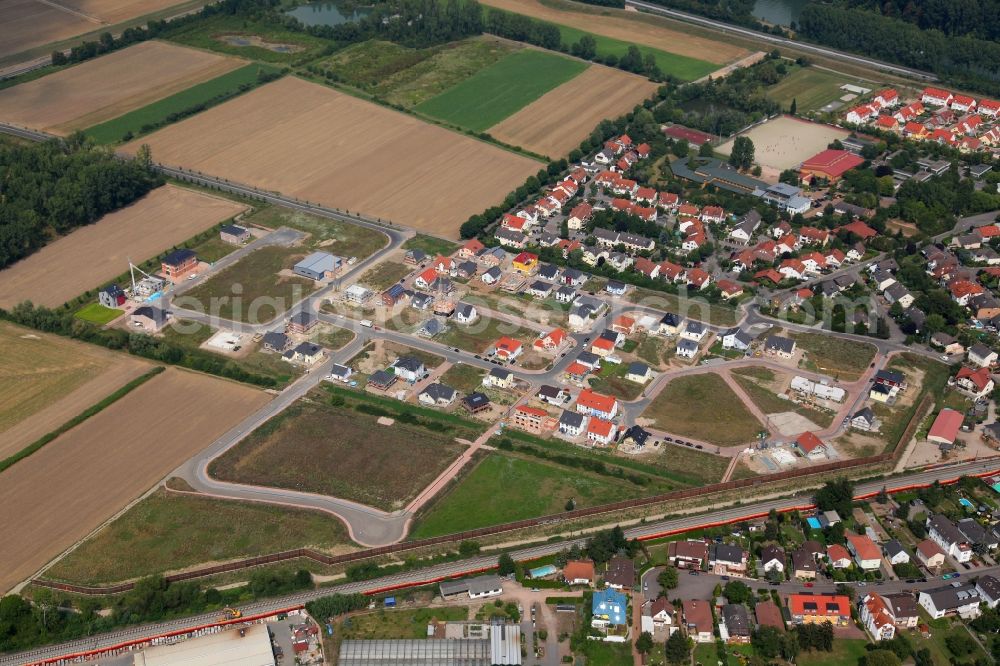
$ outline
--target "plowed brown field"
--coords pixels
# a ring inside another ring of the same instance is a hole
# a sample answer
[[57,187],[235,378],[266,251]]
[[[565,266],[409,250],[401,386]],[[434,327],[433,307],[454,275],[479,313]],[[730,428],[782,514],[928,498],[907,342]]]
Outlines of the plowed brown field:
[[471,215],[497,203],[543,165],[539,162],[301,79],[288,76],[124,146],[125,151],[134,152],[142,143],[150,144],[155,161],[186,167],[332,207],[354,211],[455,238],[460,225]]
[[747,55],[747,50],[727,43],[692,35],[660,25],[654,16],[616,9],[587,7],[581,6],[581,11],[565,10],[544,4],[538,0],[484,0],[484,4],[508,11],[526,15],[627,42],[656,48],[666,52],[687,56],[708,62],[724,64]]
[[147,41],[32,81],[0,91],[0,120],[64,135],[119,116],[246,64],[239,59],[157,41]]
[[0,534],[5,535],[0,541],[0,595],[86,535],[180,464],[269,400],[268,394],[247,386],[181,370],[170,368],[27,458],[0,473]]
[[9,308],[24,300],[50,307],[58,306],[89,289],[103,286],[103,282],[128,271],[128,258],[137,264],[246,209],[242,204],[183,188],[168,185],[156,189],[128,207],[105,216],[95,224],[80,228],[0,272],[0,307]]
[[603,66],[593,65],[584,72],[487,130],[496,139],[557,159],[576,147],[603,119],[616,117],[628,111],[655,91],[658,85],[638,76]]
[[0,4],[0,25],[5,28],[0,44],[0,58],[54,42],[68,39],[72,37],[110,28],[114,24],[154,13],[178,4],[178,0],[75,0],[71,3],[61,3],[54,0],[3,0]]
[[47,433],[54,430],[150,368],[149,364],[129,355],[110,352],[99,347],[63,337],[41,333],[7,323],[0,323],[0,459],[8,457]]

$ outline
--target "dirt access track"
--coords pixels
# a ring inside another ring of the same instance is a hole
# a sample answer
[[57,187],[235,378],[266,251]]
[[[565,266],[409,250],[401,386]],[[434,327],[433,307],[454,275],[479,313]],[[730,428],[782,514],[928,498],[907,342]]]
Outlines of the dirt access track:
[[314,83],[288,76],[124,146],[123,151],[134,153],[143,143],[150,144],[154,161],[184,167],[332,207],[362,213],[455,239],[461,224],[471,215],[499,202],[544,164]]
[[4,537],[0,542],[0,594],[7,591],[96,528],[186,460],[271,399],[268,394],[248,386],[170,367],[88,420],[0,474],[0,532]]
[[68,2],[60,0],[3,0],[0,4],[0,25],[4,28],[0,42],[0,59],[26,50],[91,32],[105,30],[118,23],[163,10],[180,3],[176,0],[72,0]]
[[149,364],[136,358],[63,337],[38,332],[10,324],[0,322],[0,459],[10,456],[68,421],[150,368]]
[[586,71],[548,93],[526,107],[487,130],[493,137],[505,143],[520,146],[533,152],[557,159],[575,148],[603,119],[616,118],[651,96],[658,86],[647,79],[615,69],[599,65],[591,65]]
[[166,184],[127,207],[106,215],[94,224],[79,228],[4,270],[0,274],[0,307],[9,308],[25,300],[48,307],[58,306],[87,290],[104,286],[104,282],[128,271],[128,259],[140,263],[245,210],[246,206],[229,200]]
[[22,84],[0,91],[0,120],[61,135],[67,135],[78,129],[84,129],[126,113],[247,64],[239,59],[157,41],[147,41]]
[[748,50],[730,44],[692,35],[660,25],[655,17],[623,10],[566,3],[566,10],[559,9],[536,0],[484,0],[483,4],[512,12],[518,13],[641,46],[646,46],[712,63],[725,64],[748,55]]

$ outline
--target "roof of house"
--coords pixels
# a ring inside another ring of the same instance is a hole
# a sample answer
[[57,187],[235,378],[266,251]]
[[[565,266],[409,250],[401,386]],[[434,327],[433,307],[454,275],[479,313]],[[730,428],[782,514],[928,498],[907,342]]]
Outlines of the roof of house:
[[812,554],[805,550],[800,548],[792,552],[791,556],[793,573],[800,571],[817,571],[816,561]]
[[714,629],[714,625],[712,613],[709,601],[698,599],[683,600],[682,605],[682,610],[685,623],[695,628],[697,632],[712,634]]
[[177,265],[183,263],[188,260],[196,257],[196,253],[190,249],[184,248],[180,248],[169,253],[162,258],[161,263],[167,265]]
[[844,595],[819,595],[791,594],[788,599],[788,607],[793,616],[849,617],[851,613],[850,608],[850,598]]
[[559,419],[560,424],[573,428],[578,428],[582,426],[585,418],[584,414],[568,410],[564,410]]
[[751,627],[748,613],[746,607],[742,604],[725,604],[722,609],[722,616],[728,631],[731,636],[739,636],[744,637],[750,635]]
[[608,562],[608,570],[604,577],[605,582],[609,584],[619,585],[626,588],[633,587],[635,580],[635,563],[630,559],[623,556],[615,556]]
[[964,419],[962,413],[949,408],[946,408],[941,410],[935,419],[928,433],[928,438],[940,439],[953,444]]
[[784,564],[785,554],[783,549],[776,545],[769,544],[762,547],[761,552],[760,561],[766,564],[772,560],[776,560]]
[[891,613],[896,619],[914,617],[918,616],[917,604],[913,595],[908,593],[894,593],[896,594],[882,595]]
[[932,600],[934,608],[940,611],[954,610],[964,606],[977,605],[981,600],[980,596],[975,584],[968,583],[955,587],[949,585],[939,588],[921,591],[921,596],[926,595]]
[[881,553],[879,549],[875,544],[868,536],[849,533],[848,532],[845,536],[854,551],[861,560],[877,560],[881,559]]
[[832,561],[850,560],[851,558],[849,551],[843,546],[839,544],[833,544],[827,547],[827,557]]
[[754,610],[758,624],[764,626],[769,626],[781,629],[785,628],[781,612],[777,605],[772,601],[764,601],[756,603]]
[[718,561],[736,564],[742,563],[746,557],[746,553],[740,546],[723,543],[717,543],[710,546],[710,561]]
[[769,350],[775,350],[790,354],[794,351],[795,345],[795,341],[789,338],[776,335],[771,335],[766,340],[765,346]]
[[619,626],[627,624],[628,620],[626,611],[627,605],[627,599],[625,595],[618,591],[613,589],[604,589],[594,593],[592,600],[592,615],[606,617],[611,625]]
[[435,401],[440,400],[450,401],[456,396],[456,390],[442,383],[432,383],[425,388],[421,393],[421,395],[426,395]]
[[926,539],[918,543],[916,548],[919,553],[924,556],[925,559],[929,559],[937,555],[944,556],[945,554],[943,550],[933,541],[929,539]]
[[617,401],[613,396],[609,396],[594,392],[589,389],[585,389],[579,393],[577,400],[577,404],[587,408],[602,412],[611,412]]
[[472,409],[476,409],[489,404],[490,402],[489,398],[484,394],[480,392],[474,392],[474,393],[467,395],[462,401],[466,406]]
[[901,553],[907,554],[905,549],[901,543],[896,539],[892,539],[883,545],[884,551],[889,558],[892,558]]
[[796,440],[796,444],[801,450],[807,454],[813,453],[813,451],[825,449],[825,446],[821,440],[812,432],[804,432],[799,435]]

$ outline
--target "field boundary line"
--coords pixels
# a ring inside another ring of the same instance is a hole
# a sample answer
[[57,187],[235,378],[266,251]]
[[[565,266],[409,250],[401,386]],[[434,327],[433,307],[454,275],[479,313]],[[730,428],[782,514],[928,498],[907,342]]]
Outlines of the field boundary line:
[[165,370],[165,366],[157,366],[139,377],[130,381],[120,388],[92,405],[54,430],[44,435],[12,455],[0,461],[0,472],[4,471],[20,461],[28,457],[73,428],[102,411],[127,395],[136,388],[145,383]]

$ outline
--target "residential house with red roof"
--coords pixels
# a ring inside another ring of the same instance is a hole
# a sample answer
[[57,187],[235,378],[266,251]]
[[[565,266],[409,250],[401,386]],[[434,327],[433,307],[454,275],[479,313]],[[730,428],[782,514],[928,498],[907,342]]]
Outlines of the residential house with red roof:
[[928,87],[923,90],[921,97],[921,103],[928,104],[935,106],[949,106],[954,98],[953,94],[942,89],[932,87]]
[[710,205],[702,209],[700,218],[707,223],[720,223],[724,221],[726,217],[725,211],[722,207],[714,205]]
[[618,414],[618,402],[614,397],[601,394],[589,389],[583,389],[577,398],[576,407],[577,412],[605,419],[612,419]]
[[587,440],[596,444],[607,446],[613,442],[617,434],[617,426],[612,422],[598,417],[594,417],[589,419],[587,427]]
[[994,382],[992,378],[988,367],[982,367],[975,369],[966,366],[962,366],[952,381],[952,384],[956,387],[978,399],[983,397],[991,393],[994,387]]
[[832,544],[827,547],[827,556],[833,569],[842,569],[849,568],[852,563],[852,559],[848,549],[839,544]]
[[863,240],[867,240],[878,235],[877,231],[872,228],[859,219],[856,219],[851,222],[836,229],[837,233],[849,233],[855,235]]
[[962,113],[968,113],[974,111],[977,105],[977,100],[967,95],[959,94],[953,95],[949,105],[952,110]]
[[862,624],[875,641],[892,640],[895,635],[895,624],[894,620],[881,596],[877,594],[867,594],[861,601],[859,605],[859,614]]
[[901,108],[892,115],[901,123],[909,123],[925,113],[925,109],[922,103],[918,101],[907,105]]
[[744,289],[740,284],[728,279],[722,279],[717,282],[717,285],[723,298],[727,300],[738,297],[744,293]]
[[979,102],[979,107],[978,109],[980,114],[992,118],[996,118],[1000,112],[1000,102],[984,99]]
[[669,212],[676,211],[679,205],[679,197],[676,193],[668,192],[659,192],[657,205],[662,209]]
[[591,204],[585,202],[578,204],[572,208],[567,219],[567,225],[570,230],[582,230],[588,222],[592,219],[593,211]]
[[507,336],[502,336],[494,345],[495,355],[502,360],[510,361],[515,359],[520,355],[523,350],[523,346],[521,342]]
[[887,88],[879,91],[873,96],[873,101],[879,104],[881,108],[893,107],[902,103],[897,91],[891,88]]
[[687,271],[687,280],[688,284],[693,286],[700,290],[706,288],[711,282],[711,275],[702,269],[698,268],[692,268]]
[[813,227],[802,227],[799,231],[799,242],[803,245],[814,245],[825,246],[830,237],[830,232],[824,229]]
[[835,626],[847,626],[851,620],[851,609],[850,598],[845,595],[809,594],[793,594],[788,596],[788,608],[792,624],[820,624],[829,622]]
[[827,456],[827,447],[813,432],[803,432],[795,439],[795,448],[808,458],[823,458]]
[[660,273],[660,265],[644,257],[637,257],[632,268],[648,278],[655,279]]
[[790,258],[785,260],[779,265],[778,272],[786,278],[800,280],[806,276],[806,269],[803,262],[795,258]]
[[875,122],[875,126],[879,129],[886,131],[898,132],[900,128],[900,123],[894,116],[888,115],[879,115]]
[[881,565],[881,552],[878,546],[866,535],[860,535],[849,532],[845,534],[848,544],[848,549],[852,554],[858,566],[863,570],[877,570]]
[[985,291],[983,287],[977,283],[962,279],[956,279],[949,283],[948,287],[954,301],[960,305],[967,306],[969,302],[970,298],[984,293]]
[[462,259],[473,259],[486,247],[477,239],[470,239],[458,250],[458,256]]
[[566,341],[566,332],[560,328],[556,328],[549,332],[542,335],[534,341],[533,346],[538,349],[552,352],[557,351],[561,348]]
[[671,282],[677,282],[686,281],[686,269],[679,265],[666,260],[659,264],[660,270],[660,274],[664,280]]

